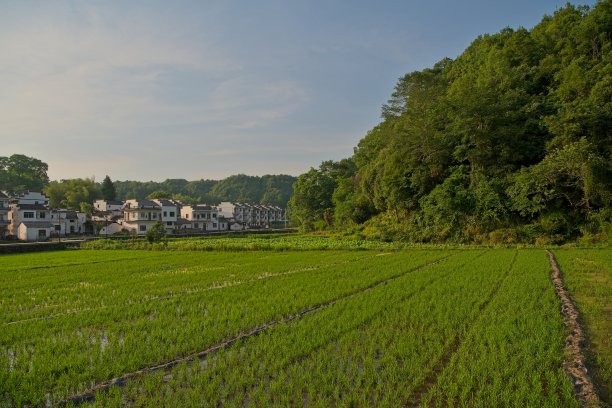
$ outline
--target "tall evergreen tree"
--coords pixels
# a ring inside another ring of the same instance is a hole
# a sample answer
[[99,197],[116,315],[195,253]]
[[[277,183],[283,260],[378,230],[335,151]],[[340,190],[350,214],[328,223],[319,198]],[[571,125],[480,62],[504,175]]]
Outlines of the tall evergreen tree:
[[107,174],[102,183],[101,192],[102,190],[103,199],[108,201],[111,200],[115,200],[116,198],[116,190],[114,185],[112,181],[108,175]]

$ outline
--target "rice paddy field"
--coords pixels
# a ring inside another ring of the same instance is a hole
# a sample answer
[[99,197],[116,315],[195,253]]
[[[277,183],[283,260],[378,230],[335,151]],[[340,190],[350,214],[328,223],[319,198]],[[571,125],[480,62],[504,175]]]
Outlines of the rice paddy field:
[[[305,406],[309,407],[470,406],[579,407],[572,384],[563,370],[566,331],[559,303],[550,279],[551,268],[544,249],[338,249],[299,251],[283,248],[279,250],[217,251],[77,250],[0,256],[0,407],[27,406],[209,406],[222,407]],[[589,337],[590,361],[596,366],[599,385],[610,380],[610,274],[612,269],[611,250],[563,250],[553,251],[582,312]]]

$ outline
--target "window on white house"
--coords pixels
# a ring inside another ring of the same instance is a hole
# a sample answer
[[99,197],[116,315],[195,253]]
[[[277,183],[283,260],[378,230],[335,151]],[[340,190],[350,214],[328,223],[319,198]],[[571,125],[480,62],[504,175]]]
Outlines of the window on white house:
[[140,225],[139,227],[139,231],[146,231],[146,225]]
[[197,223],[195,223],[194,226],[194,228],[197,228],[195,229],[199,228],[199,224]]
[[166,225],[168,226],[172,226],[174,224],[170,221],[168,221]]
[[169,211],[169,216],[172,217],[176,216],[175,215],[175,212],[171,211],[170,213]]
[[34,212],[24,212],[24,219],[33,219],[34,217]]
[[39,214],[39,218],[43,219],[46,218],[46,213],[44,212],[40,212]]
[[164,218],[165,217],[167,216],[167,212],[165,210],[163,213]]
[[213,228],[217,228],[217,223],[213,223]]

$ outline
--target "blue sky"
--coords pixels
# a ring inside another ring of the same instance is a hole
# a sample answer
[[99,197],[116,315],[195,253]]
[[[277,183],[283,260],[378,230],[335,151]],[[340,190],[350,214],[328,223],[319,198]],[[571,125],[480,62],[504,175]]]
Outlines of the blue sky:
[[532,0],[328,1],[26,1],[0,1],[0,157],[19,152],[48,162],[51,179],[83,177],[142,180],[221,178],[234,174],[300,174],[324,160],[351,156],[353,147],[380,119],[380,106],[388,99],[399,76],[428,67],[445,57],[456,58],[478,34],[494,33],[507,26],[531,28],[566,2],[554,0]]

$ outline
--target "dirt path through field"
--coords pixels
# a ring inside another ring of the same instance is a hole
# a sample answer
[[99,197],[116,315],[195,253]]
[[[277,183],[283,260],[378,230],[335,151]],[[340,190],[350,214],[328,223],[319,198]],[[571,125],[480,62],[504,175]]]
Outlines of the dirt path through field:
[[69,404],[78,405],[82,403],[94,401],[96,393],[110,388],[116,386],[121,387],[131,380],[146,374],[156,372],[162,370],[168,370],[184,362],[191,362],[197,360],[204,360],[209,355],[219,350],[226,348],[239,341],[258,334],[274,326],[281,324],[285,324],[310,314],[331,306],[341,301],[349,299],[353,297],[387,284],[410,273],[418,271],[446,260],[455,255],[449,255],[438,259],[415,267],[371,284],[367,286],[344,294],[336,298],[312,307],[295,314],[287,316],[281,319],[268,322],[245,331],[236,336],[211,346],[204,350],[157,365],[148,367],[132,372],[123,374],[123,375],[101,383],[81,393],[68,397],[61,401],[57,402],[57,405],[67,405]]
[[553,254],[547,250],[548,256],[552,270],[551,277],[556,293],[561,302],[561,310],[564,318],[564,322],[569,334],[566,338],[566,345],[565,349],[566,359],[563,364],[564,371],[571,381],[574,386],[574,390],[577,398],[584,407],[602,407],[601,403],[596,393],[591,379],[585,366],[585,357],[582,348],[585,341],[584,333],[578,321],[579,317],[577,309],[569,293],[566,289],[564,285],[562,276]]

